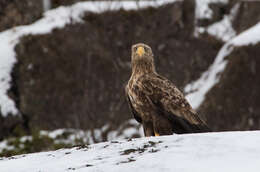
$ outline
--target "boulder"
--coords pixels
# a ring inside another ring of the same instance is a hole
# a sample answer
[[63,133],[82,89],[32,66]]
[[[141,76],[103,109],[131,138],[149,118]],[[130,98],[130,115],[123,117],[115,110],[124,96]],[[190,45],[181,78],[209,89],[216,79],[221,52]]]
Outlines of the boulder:
[[228,59],[228,63],[223,73],[222,73],[218,84],[217,84],[207,93],[206,98],[203,103],[200,107],[200,113],[205,114],[209,125],[216,131],[244,130],[255,130],[260,128],[260,93],[259,89],[260,81],[259,74],[260,76],[260,70],[256,67],[260,65],[260,61],[258,53],[260,53],[260,42],[259,44],[240,47],[236,47],[231,54],[225,58]]

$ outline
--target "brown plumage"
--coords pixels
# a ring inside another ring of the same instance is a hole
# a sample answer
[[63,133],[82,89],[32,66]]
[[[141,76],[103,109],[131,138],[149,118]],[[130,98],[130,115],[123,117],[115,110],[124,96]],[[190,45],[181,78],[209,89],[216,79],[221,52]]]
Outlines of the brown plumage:
[[132,75],[125,89],[128,102],[133,115],[136,120],[143,125],[145,136],[150,136],[169,135],[175,133],[181,134],[182,133],[186,133],[209,132],[210,130],[205,123],[200,118],[187,101],[184,96],[176,87],[176,86],[167,79],[157,74],[156,70],[155,70],[153,54],[151,48],[147,45],[140,43],[132,46],[132,57],[131,61],[132,69]]

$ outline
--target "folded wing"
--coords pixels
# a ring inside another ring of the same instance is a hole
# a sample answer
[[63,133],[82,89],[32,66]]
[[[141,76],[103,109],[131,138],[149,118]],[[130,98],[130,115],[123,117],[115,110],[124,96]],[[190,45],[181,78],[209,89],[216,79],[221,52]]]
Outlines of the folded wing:
[[147,75],[141,78],[139,82],[140,82],[139,86],[143,88],[139,90],[143,90],[143,94],[145,94],[147,98],[152,105],[158,112],[158,114],[161,114],[169,120],[171,121],[173,130],[174,132],[179,134],[184,133],[211,132],[210,128],[206,124],[192,108],[184,96],[176,87],[175,85],[168,80],[158,75]]

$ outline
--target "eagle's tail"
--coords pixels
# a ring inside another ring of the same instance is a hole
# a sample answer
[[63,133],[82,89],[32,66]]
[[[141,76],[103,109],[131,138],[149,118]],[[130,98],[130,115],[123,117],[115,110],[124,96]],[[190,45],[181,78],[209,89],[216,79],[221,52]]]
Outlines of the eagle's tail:
[[208,132],[212,132],[212,131],[208,126],[197,114],[191,111],[185,115],[184,118],[180,117],[176,115],[172,115],[172,114],[167,115],[172,124],[173,132],[178,134],[191,133],[199,133]]

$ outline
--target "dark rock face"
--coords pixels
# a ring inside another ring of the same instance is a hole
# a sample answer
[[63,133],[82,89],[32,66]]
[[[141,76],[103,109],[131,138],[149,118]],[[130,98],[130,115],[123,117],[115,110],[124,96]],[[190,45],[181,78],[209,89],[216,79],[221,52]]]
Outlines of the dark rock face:
[[31,23],[36,20],[40,18],[42,15],[43,10],[42,5],[42,0],[1,0],[0,3],[0,31],[2,31],[18,25],[23,25]]
[[84,16],[85,23],[72,25],[68,26],[61,30],[55,30],[51,34],[39,36],[30,36],[24,37],[20,44],[16,47],[18,62],[14,70],[17,72],[16,82],[18,86],[20,101],[19,108],[22,114],[28,116],[30,122],[29,123],[32,128],[38,127],[44,129],[62,128],[66,127],[90,129],[100,127],[106,124],[110,124],[115,128],[121,123],[127,119],[132,118],[127,106],[124,95],[124,86],[128,80],[131,74],[130,63],[130,49],[132,44],[139,42],[150,44],[154,51],[158,71],[170,79],[182,88],[189,82],[198,78],[201,72],[206,70],[213,60],[222,44],[212,38],[197,39],[192,37],[193,27],[193,12],[185,13],[186,7],[191,8],[188,4],[184,4],[179,2],[172,5],[163,6],[158,9],[151,8],[140,11],[131,11],[107,12],[99,15],[88,13]]
[[[15,136],[21,133],[18,133],[20,132],[25,132],[26,128],[23,124],[24,124],[24,120],[19,116],[15,116],[7,115],[9,116],[5,117],[0,116],[0,139],[2,139],[7,136],[11,135]],[[15,130],[20,129],[20,131],[18,132],[17,131]]]
[[260,65],[259,52],[260,54],[260,44],[256,44],[258,45],[254,45],[243,47],[237,47],[230,55],[226,57],[229,61],[227,66],[225,70],[222,74],[219,83],[214,86],[207,95],[205,100],[200,109],[203,114],[206,114],[209,125],[216,131],[239,130],[254,130],[260,128],[260,91],[259,93],[260,77],[259,79],[260,72],[259,68],[256,67]]
[[[41,17],[43,13],[44,9],[43,4],[43,0],[0,0],[0,31],[1,31],[14,27],[14,26],[23,25],[29,24],[35,21]],[[77,2],[84,1],[82,0],[50,0],[51,6],[49,7],[54,8],[55,8],[62,5],[70,5]],[[91,1],[89,0],[84,0],[87,1]]]
[[245,30],[253,26],[260,21],[260,2],[254,1],[249,2],[243,1],[244,2],[240,2],[239,12],[234,21],[233,25],[235,29],[238,33],[240,33]]

